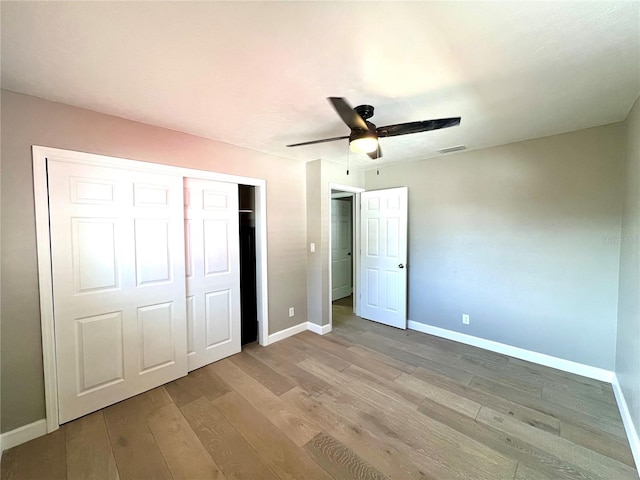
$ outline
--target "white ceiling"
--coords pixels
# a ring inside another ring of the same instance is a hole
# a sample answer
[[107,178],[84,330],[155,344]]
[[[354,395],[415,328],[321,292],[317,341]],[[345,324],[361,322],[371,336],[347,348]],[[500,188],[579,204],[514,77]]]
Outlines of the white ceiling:
[[[471,149],[529,139],[623,120],[640,92],[640,2],[562,2],[43,2],[2,2],[2,84],[4,88],[303,161],[323,158],[346,163],[348,152],[347,141],[286,149],[285,144],[349,134],[325,97],[345,96],[353,106],[363,103],[375,105],[374,124],[381,125],[461,115],[462,125],[444,130],[382,139],[383,162],[394,163],[436,156],[439,148],[462,144]],[[363,154],[350,154],[351,165],[372,166],[372,162]]]

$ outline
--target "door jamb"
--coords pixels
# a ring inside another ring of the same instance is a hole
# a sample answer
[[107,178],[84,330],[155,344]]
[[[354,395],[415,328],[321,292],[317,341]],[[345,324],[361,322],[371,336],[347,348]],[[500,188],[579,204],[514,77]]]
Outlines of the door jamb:
[[259,325],[258,334],[260,345],[265,346],[269,344],[268,315],[266,187],[266,180],[155,163],[127,159],[34,145],[32,146],[34,195],[36,228],[38,274],[42,339],[47,433],[53,432],[59,428],[55,338],[54,325],[53,294],[49,222],[48,183],[47,176],[47,158],[58,159],[68,162],[115,168],[124,168],[149,172],[256,186],[256,192],[254,209],[256,221],[256,276],[257,312]]
[[[352,236],[353,268],[353,305],[356,316],[359,312],[359,270],[360,266],[359,258],[360,244],[360,193],[365,192],[364,188],[350,186],[333,183],[329,183],[328,190],[328,208],[329,216],[328,227],[329,240],[328,245],[330,247],[332,236],[331,224],[332,210],[331,206],[332,196],[332,191],[334,190],[353,194],[352,211],[352,226],[353,232]],[[333,322],[332,313],[332,257],[331,248],[328,249],[328,287],[324,301],[328,303],[328,313],[330,332],[332,329]]]

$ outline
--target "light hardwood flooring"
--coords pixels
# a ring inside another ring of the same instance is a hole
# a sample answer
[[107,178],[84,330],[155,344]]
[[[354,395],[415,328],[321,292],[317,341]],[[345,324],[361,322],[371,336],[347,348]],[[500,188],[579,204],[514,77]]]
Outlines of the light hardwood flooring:
[[402,331],[356,318],[346,301],[334,305],[334,332],[321,337],[308,331],[265,348],[251,344],[242,353],[193,372],[183,378],[62,426],[58,431],[4,452],[1,465],[1,479],[286,479],[533,479],[638,479],[634,463],[610,385],[413,331]]

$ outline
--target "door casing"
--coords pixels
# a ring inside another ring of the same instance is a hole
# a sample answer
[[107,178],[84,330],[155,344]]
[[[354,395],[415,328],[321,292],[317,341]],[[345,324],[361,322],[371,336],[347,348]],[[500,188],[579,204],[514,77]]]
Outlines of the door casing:
[[46,413],[47,434],[59,429],[58,400],[58,388],[56,370],[56,354],[54,328],[53,294],[49,222],[47,170],[47,158],[57,158],[69,162],[106,167],[120,168],[202,179],[256,186],[255,206],[256,224],[256,280],[259,332],[259,343],[265,347],[269,343],[268,324],[267,244],[266,205],[266,180],[174,166],[153,163],[34,145],[32,148],[38,272],[40,299]]

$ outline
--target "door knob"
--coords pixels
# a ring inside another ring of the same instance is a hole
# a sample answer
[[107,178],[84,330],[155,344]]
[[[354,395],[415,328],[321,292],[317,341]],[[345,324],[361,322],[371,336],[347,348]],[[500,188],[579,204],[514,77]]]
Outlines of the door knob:
[[398,268],[403,269],[404,268],[404,264],[400,264],[399,263]]

